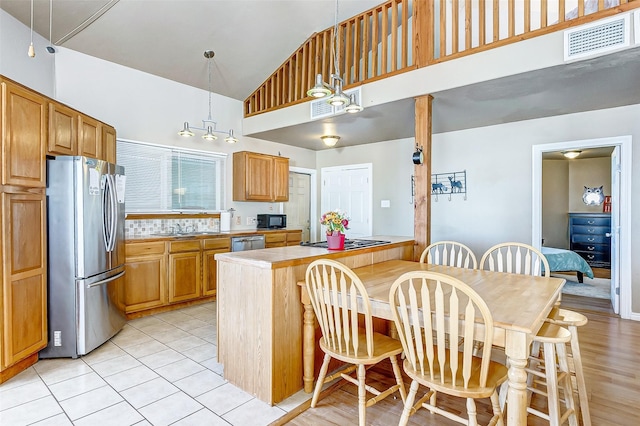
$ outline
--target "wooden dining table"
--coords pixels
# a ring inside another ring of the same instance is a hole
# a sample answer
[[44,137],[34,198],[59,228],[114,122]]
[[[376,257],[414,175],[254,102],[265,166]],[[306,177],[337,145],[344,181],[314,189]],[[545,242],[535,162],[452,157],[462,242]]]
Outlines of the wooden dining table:
[[[509,364],[506,425],[527,425],[527,411],[527,373],[525,372],[531,341],[558,300],[565,280],[560,278],[554,278],[478,270],[427,264],[402,260],[392,260],[353,269],[365,286],[371,303],[372,315],[378,318],[392,320],[389,291],[392,284],[402,273],[421,270],[440,272],[459,279],[473,288],[486,303],[492,314],[494,323],[494,345],[504,347]],[[304,390],[309,393],[313,391],[315,344],[315,316],[303,282],[302,283],[301,299],[304,306],[303,323],[303,368]]]

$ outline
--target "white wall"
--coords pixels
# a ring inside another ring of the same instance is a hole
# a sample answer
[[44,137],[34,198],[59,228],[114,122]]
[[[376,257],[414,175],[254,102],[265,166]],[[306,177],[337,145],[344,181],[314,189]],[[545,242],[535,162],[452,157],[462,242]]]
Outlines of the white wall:
[[542,237],[544,246],[551,247],[569,249],[568,226],[569,199],[568,195],[569,177],[569,162],[565,160],[543,160],[542,165],[543,169],[542,176]]
[[309,150],[242,136],[243,102],[215,94],[212,98],[212,118],[217,121],[217,129],[226,131],[232,128],[240,141],[233,145],[225,143],[221,134],[215,142],[206,142],[197,135],[191,138],[183,138],[177,134],[186,120],[193,126],[202,127],[201,120],[208,117],[208,92],[66,49],[60,49],[57,59],[57,88],[60,101],[116,127],[118,138],[210,151],[228,154],[227,170],[226,207],[236,209],[235,215],[241,217],[241,225],[232,224],[232,229],[248,229],[256,226],[246,225],[246,217],[269,211],[280,211],[279,203],[232,202],[232,152],[245,150],[289,157],[291,166],[315,168],[315,153]]
[[[626,135],[631,135],[633,139],[633,164],[640,164],[640,105],[629,106],[512,123],[434,135],[432,150],[433,173],[467,169],[468,201],[456,200],[432,203],[432,240],[450,239],[460,241],[470,246],[478,256],[493,244],[504,241],[516,241],[531,243],[532,173],[532,145]],[[640,196],[631,199],[631,229],[625,231],[631,233],[631,258],[636,259],[640,254],[640,229],[636,224],[640,223]],[[631,281],[633,297],[632,312],[640,312],[640,264],[635,261],[632,265]],[[632,169],[632,187],[640,186],[640,168]]]
[[50,97],[55,97],[54,72],[55,55],[50,54],[45,50],[49,42],[35,32],[33,36],[36,57],[30,58],[27,54],[30,42],[30,29],[0,8],[0,74],[20,83]]
[[[410,138],[355,146],[317,151],[317,166],[318,172],[324,167],[348,165],[353,164],[372,163],[373,183],[372,203],[373,207],[373,235],[386,235],[413,236],[414,211],[411,196],[411,178],[414,168],[411,158],[415,145],[414,139]],[[381,200],[389,200],[391,208],[380,208]],[[318,177],[318,194],[321,194],[322,176]],[[320,217],[321,212],[312,213],[315,217]]]

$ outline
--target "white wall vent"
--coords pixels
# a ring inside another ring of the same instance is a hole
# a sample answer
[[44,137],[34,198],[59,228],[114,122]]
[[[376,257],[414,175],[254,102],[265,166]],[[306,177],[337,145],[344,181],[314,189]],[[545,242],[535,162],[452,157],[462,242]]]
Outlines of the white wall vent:
[[[343,112],[345,106],[335,107],[327,103],[327,97],[322,98],[311,101],[310,118],[315,119],[331,116]],[[361,87],[343,91],[348,96],[354,93],[356,102],[361,105]]]
[[630,14],[624,14],[605,19],[586,25],[570,29],[564,32],[564,57],[565,61],[583,58],[604,53],[626,47],[630,46]]

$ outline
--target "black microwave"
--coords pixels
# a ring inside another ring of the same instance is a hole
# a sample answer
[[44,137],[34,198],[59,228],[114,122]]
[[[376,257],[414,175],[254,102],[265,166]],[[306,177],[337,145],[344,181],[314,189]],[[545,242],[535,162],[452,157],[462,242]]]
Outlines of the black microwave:
[[286,214],[257,214],[257,228],[267,228],[271,229],[276,228],[286,228]]

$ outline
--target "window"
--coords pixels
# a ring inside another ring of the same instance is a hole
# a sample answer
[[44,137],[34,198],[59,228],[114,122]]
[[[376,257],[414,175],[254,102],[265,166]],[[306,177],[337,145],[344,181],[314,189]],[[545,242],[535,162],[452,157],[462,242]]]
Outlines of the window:
[[224,210],[225,166],[227,155],[201,151],[155,145],[125,140],[117,140],[117,163],[125,168],[126,181],[125,208],[127,212],[163,213],[176,211],[207,212]]

